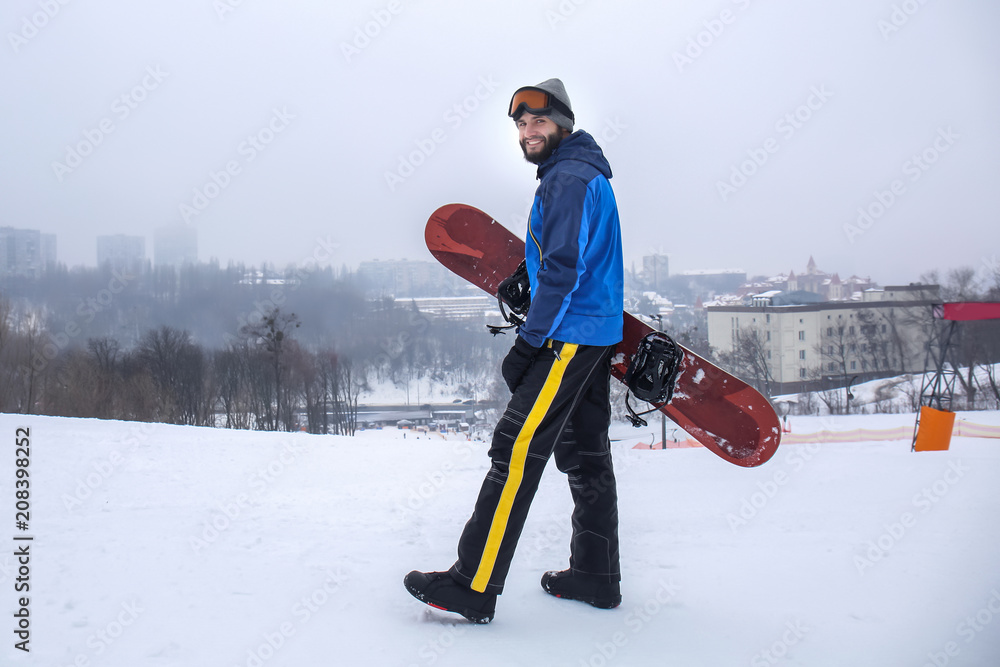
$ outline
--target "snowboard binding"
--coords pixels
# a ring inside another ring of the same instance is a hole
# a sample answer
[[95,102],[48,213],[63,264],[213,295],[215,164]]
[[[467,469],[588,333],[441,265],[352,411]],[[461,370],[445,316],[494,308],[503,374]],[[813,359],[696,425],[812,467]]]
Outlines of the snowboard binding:
[[497,294],[498,303],[501,315],[508,324],[507,326],[487,325],[489,332],[495,336],[503,333],[512,328],[518,328],[523,324],[530,305],[530,282],[527,272],[526,263],[522,260],[515,272],[499,284]]
[[640,416],[656,411],[658,407],[637,414],[630,404],[628,398],[629,392],[642,401],[659,406],[669,403],[672,398],[676,382],[684,355],[683,351],[669,336],[661,332],[651,332],[641,340],[624,377],[624,381],[630,391],[626,393],[625,401],[629,419],[634,427],[645,427],[648,423]]

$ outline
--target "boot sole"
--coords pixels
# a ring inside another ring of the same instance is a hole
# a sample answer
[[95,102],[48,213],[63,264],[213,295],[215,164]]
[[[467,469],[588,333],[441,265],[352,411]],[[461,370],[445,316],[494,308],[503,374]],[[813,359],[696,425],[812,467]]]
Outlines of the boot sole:
[[600,609],[612,609],[620,606],[622,599],[620,595],[615,598],[608,599],[591,596],[574,595],[561,593],[551,589],[548,583],[555,577],[549,577],[546,575],[543,579],[542,584],[543,590],[549,594],[560,599],[565,599],[583,602]]
[[409,593],[415,598],[431,607],[439,610],[458,614],[473,623],[478,624],[488,624],[493,620],[494,614],[485,615],[481,612],[462,607],[448,607],[446,603],[428,596],[411,585],[409,581],[404,578],[404,586]]
[[584,602],[596,608],[603,609],[613,609],[621,605],[621,599],[615,600],[600,600],[591,597],[566,595],[554,592],[547,589],[545,591],[556,598]]

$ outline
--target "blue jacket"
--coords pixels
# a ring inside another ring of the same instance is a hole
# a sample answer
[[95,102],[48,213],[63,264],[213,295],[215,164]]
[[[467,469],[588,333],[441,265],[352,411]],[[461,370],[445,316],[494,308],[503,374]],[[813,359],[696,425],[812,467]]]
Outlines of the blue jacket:
[[539,183],[531,210],[526,241],[526,262],[531,288],[531,305],[520,335],[530,345],[539,347],[548,339],[585,345],[603,346],[615,344],[622,339],[623,317],[623,263],[620,226],[616,202],[609,180],[612,176],[610,165],[592,136],[583,131],[577,131],[564,139],[550,157],[538,167]]

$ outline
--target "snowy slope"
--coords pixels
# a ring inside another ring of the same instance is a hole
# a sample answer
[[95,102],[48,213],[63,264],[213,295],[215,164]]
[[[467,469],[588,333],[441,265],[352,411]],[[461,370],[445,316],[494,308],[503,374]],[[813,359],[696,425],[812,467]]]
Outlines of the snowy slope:
[[[446,569],[488,463],[484,443],[401,437],[399,431],[367,432],[352,438],[246,432],[100,421],[0,415],[0,430],[8,444],[0,460],[0,501],[7,528],[0,533],[0,605],[5,611],[0,665],[240,667],[338,665],[568,665],[708,665],[997,665],[1000,653],[1000,440],[956,439],[950,452],[910,454],[908,442],[786,447],[760,469],[732,467],[703,449],[646,451],[615,443],[620,492],[624,604],[606,612],[545,595],[537,583],[542,572],[567,563],[570,502],[564,479],[553,467],[545,475],[493,624],[479,627],[421,605],[405,592],[400,581],[408,569]],[[31,653],[14,650],[17,572],[13,536],[32,534],[30,569]],[[26,534],[14,529],[14,433],[18,426],[30,426],[31,522]],[[912,424],[912,415],[881,415],[877,427]],[[797,416],[797,430],[826,428],[831,423]],[[971,413],[969,420],[999,422],[997,413]]]

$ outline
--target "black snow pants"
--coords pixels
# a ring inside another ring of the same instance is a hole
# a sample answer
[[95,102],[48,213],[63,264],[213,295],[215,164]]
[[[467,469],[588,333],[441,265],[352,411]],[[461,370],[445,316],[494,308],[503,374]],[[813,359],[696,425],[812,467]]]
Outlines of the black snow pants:
[[605,577],[611,582],[620,580],[619,559],[617,493],[608,435],[610,420],[609,380],[612,347],[593,347],[550,341],[540,350],[514,393],[495,431],[489,453],[492,463],[481,488],[473,514],[464,529],[458,545],[458,560],[450,570],[452,577],[478,592],[501,593],[521,531],[547,461],[554,452],[557,468],[567,474],[574,503],[570,565],[573,572]]

